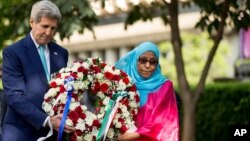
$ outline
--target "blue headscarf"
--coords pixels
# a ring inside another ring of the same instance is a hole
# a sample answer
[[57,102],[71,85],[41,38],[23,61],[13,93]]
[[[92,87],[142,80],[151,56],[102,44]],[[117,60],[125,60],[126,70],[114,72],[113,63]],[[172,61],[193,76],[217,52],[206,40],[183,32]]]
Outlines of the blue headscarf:
[[140,44],[135,48],[131,51],[129,52],[117,62],[116,61],[115,67],[125,72],[131,77],[137,88],[140,94],[140,106],[142,106],[146,103],[148,96],[149,92],[152,92],[158,89],[167,79],[162,75],[159,64],[156,67],[156,69],[150,78],[144,78],[138,73],[137,62],[138,58],[143,54],[148,51],[152,51],[158,59],[159,62],[159,52],[158,48],[154,43],[150,42],[144,42]]

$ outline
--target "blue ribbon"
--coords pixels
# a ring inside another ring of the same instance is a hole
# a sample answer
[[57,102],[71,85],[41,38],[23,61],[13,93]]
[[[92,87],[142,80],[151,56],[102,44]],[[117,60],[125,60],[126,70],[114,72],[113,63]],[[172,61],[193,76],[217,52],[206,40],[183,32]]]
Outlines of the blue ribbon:
[[72,77],[67,78],[64,82],[64,85],[66,85],[66,89],[68,93],[67,94],[67,100],[65,105],[63,114],[60,125],[58,132],[58,136],[57,139],[58,141],[62,141],[62,135],[64,130],[65,122],[67,118],[67,113],[68,115],[69,108],[71,101],[71,100],[73,89],[72,82],[70,85],[70,82],[74,81],[74,78]]

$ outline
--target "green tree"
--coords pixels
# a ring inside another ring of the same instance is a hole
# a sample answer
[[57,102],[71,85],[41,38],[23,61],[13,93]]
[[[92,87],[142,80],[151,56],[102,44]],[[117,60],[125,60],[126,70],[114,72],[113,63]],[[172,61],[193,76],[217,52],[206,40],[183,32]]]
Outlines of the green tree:
[[[4,0],[0,0],[0,10],[1,8],[0,17],[0,30],[1,28],[0,37],[0,49],[10,44],[14,41],[22,37],[30,31],[29,20],[31,8],[36,1],[32,0],[12,0],[8,1]],[[84,33],[84,30],[87,29],[93,31],[93,27],[97,22],[97,17],[94,12],[91,8],[89,2],[86,0],[72,0],[68,1],[64,0],[54,0],[53,2],[58,6],[60,10],[62,15],[62,19],[57,31],[58,31],[61,39],[70,37],[74,31],[78,31],[80,33]]]
[[[177,75],[178,85],[180,89],[181,98],[183,102],[184,114],[183,120],[184,119],[182,139],[184,141],[195,141],[195,132],[194,119],[196,104],[204,87],[208,72],[214,56],[222,39],[225,27],[230,26],[237,28],[235,29],[245,28],[250,25],[250,1],[244,0],[194,0],[190,1],[186,0],[183,4],[176,0],[156,0],[149,4],[142,0],[138,5],[131,5],[131,10],[125,23],[125,27],[141,19],[145,21],[148,20],[152,20],[155,15],[160,15],[166,25],[169,24],[171,29],[171,41],[175,56],[175,63]],[[197,27],[208,32],[213,42],[213,44],[205,62],[204,67],[197,85],[195,89],[191,90],[189,82],[188,82],[185,70],[185,64],[183,60],[183,55],[182,40],[180,34],[180,29],[178,25],[179,8],[180,4],[183,6],[189,6],[194,4],[200,7],[201,18],[196,27]],[[0,26],[1,30],[0,35],[0,49],[14,40],[16,40],[29,32],[29,17],[31,6],[35,1],[29,0],[10,0],[12,1],[0,0],[0,7],[1,10],[0,15]],[[75,0],[71,1],[57,0],[53,0],[59,7],[63,16],[61,23],[58,29],[61,39],[70,37],[74,31],[77,31],[82,34],[86,28],[93,31],[93,25],[97,22],[97,18],[90,6],[88,0]],[[104,6],[104,0],[100,0]]]
[[[183,55],[184,63],[189,65],[185,65],[185,70],[187,75],[187,79],[190,85],[194,86],[198,84],[200,74],[201,74],[204,63],[206,61],[206,57],[208,54],[212,46],[212,41],[208,38],[208,34],[204,32],[199,34],[191,33],[182,33],[181,36],[183,40]],[[233,69],[230,64],[229,59],[231,47],[226,41],[222,41],[214,58],[214,60],[211,65],[211,66],[206,82],[209,83],[213,82],[216,78],[224,78],[229,76],[230,74],[229,73],[233,71]],[[177,85],[175,81],[177,80],[176,75],[177,77],[176,70],[174,64],[174,54],[172,46],[170,41],[165,41],[161,43],[160,42],[159,47],[162,54],[163,54],[160,61],[161,61],[161,67],[163,71],[164,75],[166,75],[171,81],[172,79],[174,83],[176,87]]]
[[[156,0],[150,3],[146,2],[141,2],[137,5],[133,6],[125,23],[125,27],[134,23],[139,20],[152,20],[156,13],[161,16],[162,19],[166,25],[170,25],[171,33],[171,43],[174,51],[175,57],[175,63],[177,75],[178,85],[180,89],[180,95],[183,102],[183,107],[184,113],[182,131],[182,141],[195,141],[195,117],[196,105],[199,98],[204,88],[207,76],[212,62],[216,52],[222,39],[224,35],[224,29],[227,27],[233,27],[238,30],[241,28],[247,28],[250,24],[250,1],[244,0],[191,0],[183,2],[182,3],[177,0],[172,0],[168,1],[162,0]],[[190,84],[188,81],[187,76],[185,69],[185,63],[183,57],[182,39],[180,35],[180,30],[178,18],[179,14],[179,7],[182,6],[187,7],[193,4],[200,8],[200,14],[201,16],[199,21],[196,25],[196,27],[201,29],[207,31],[210,39],[212,39],[213,43],[207,57],[201,74],[198,83],[194,89],[191,89]]]

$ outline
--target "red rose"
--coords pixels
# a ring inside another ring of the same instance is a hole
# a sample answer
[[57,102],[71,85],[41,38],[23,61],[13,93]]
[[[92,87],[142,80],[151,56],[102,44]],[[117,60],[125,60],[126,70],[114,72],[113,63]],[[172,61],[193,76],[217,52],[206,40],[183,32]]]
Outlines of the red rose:
[[98,120],[94,120],[93,122],[93,126],[100,127],[101,124],[100,123]]
[[77,101],[78,101],[78,95],[73,92],[72,93],[72,98],[76,99],[74,100]]
[[124,133],[129,129],[124,125],[122,125],[122,127],[120,129],[121,132]]
[[120,103],[126,106],[128,106],[129,100],[127,99],[122,99]]
[[100,65],[103,69],[106,65],[106,63],[101,63]]
[[78,135],[74,134],[70,137],[70,141],[77,141],[77,137],[76,136]]
[[82,106],[77,106],[79,107],[76,107],[75,111],[78,113],[82,113],[83,111],[81,107]]
[[56,76],[56,78],[61,78],[61,73],[57,73]]
[[121,79],[119,75],[114,75],[112,79],[113,80],[119,81]]
[[50,84],[51,89],[52,88],[56,88],[57,87],[57,83],[54,81],[53,80]]
[[52,98],[48,98],[43,101],[48,102],[51,100],[51,99]]
[[78,137],[79,136],[83,135],[83,132],[80,130],[76,130],[75,133]]
[[111,80],[112,80],[113,76],[113,74],[109,72],[105,72],[104,75],[106,79]]
[[138,95],[135,95],[135,100],[137,103],[141,100],[140,99]]
[[97,80],[96,83],[95,81],[91,88],[92,92],[95,94],[100,91],[100,84]]
[[97,64],[97,59],[92,59],[93,63],[93,64]]
[[124,77],[126,78],[123,78],[123,82],[127,85],[129,82],[129,81],[128,77]]
[[79,116],[77,112],[75,111],[70,111],[68,115],[69,119],[71,119],[73,121],[77,121],[79,118]]
[[78,72],[82,72],[83,74],[87,74],[88,72],[89,71],[82,66],[80,66],[77,70]]
[[131,91],[135,92],[136,90],[136,86],[134,85],[130,88],[130,92]]
[[101,68],[97,66],[90,66],[90,69],[94,71],[95,75],[96,74],[101,72]]
[[122,78],[123,77],[127,77],[127,74],[121,70],[120,70]]
[[107,92],[108,88],[109,88],[107,84],[106,83],[102,83],[100,86],[100,90],[103,92]]
[[118,113],[122,113],[122,111],[119,107],[117,111]]
[[59,89],[60,93],[64,93],[66,90],[64,86],[65,85],[60,85],[60,91]]
[[118,121],[122,123],[122,124],[126,121],[122,118],[118,118]]
[[78,78],[77,73],[70,73],[70,77],[71,76],[75,79],[77,79]]
[[80,115],[79,115],[81,119],[85,119],[86,118],[86,114],[84,113],[80,113]]
[[58,106],[54,106],[53,109],[54,112],[57,112],[58,110]]

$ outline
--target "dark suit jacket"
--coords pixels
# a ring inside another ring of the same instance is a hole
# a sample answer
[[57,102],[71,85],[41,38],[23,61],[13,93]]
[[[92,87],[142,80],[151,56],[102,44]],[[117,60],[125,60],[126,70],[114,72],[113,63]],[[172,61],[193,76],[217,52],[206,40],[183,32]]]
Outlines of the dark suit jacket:
[[[16,43],[11,45],[3,50],[3,82],[4,92],[7,102],[6,100],[8,106],[4,121],[3,130],[3,141],[33,141],[38,139],[36,138],[43,136],[47,134],[42,126],[47,116],[44,112],[42,108],[42,104],[44,95],[48,90],[49,88],[45,72],[36,47],[29,34],[26,37]],[[51,74],[58,71],[63,67],[66,67],[68,59],[68,54],[67,50],[61,47],[54,42],[50,42],[48,45],[50,52],[50,70]]]

